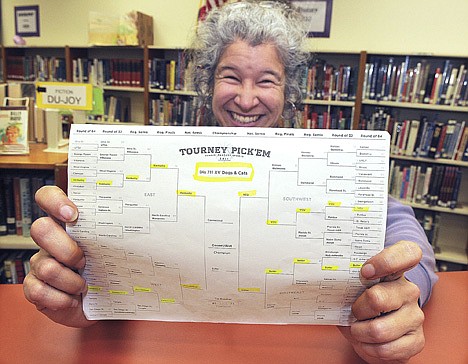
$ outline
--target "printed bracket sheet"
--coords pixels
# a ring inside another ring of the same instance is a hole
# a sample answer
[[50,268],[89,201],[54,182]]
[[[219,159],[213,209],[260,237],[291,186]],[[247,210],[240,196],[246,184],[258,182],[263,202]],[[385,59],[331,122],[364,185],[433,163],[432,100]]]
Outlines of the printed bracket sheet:
[[84,312],[89,319],[142,319],[147,320],[290,324],[325,324],[348,325],[354,321],[350,306],[370,283],[360,280],[359,271],[365,261],[383,249],[386,223],[389,136],[386,132],[364,131],[247,128],[72,125],[69,151],[68,194],[79,210],[79,220],[66,228],[85,253],[87,262],[82,274],[87,280],[88,290],[83,299]]

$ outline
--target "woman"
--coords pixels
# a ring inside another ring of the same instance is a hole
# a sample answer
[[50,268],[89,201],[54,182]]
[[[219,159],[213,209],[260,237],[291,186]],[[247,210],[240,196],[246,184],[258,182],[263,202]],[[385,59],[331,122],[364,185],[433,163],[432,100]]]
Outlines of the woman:
[[[192,56],[198,66],[194,76],[195,82],[207,108],[206,117],[217,122],[222,126],[274,127],[294,109],[294,104],[301,100],[296,75],[298,68],[307,58],[301,50],[304,33],[298,15],[285,6],[269,2],[255,3],[243,2],[224,6],[221,10],[212,12],[198,28]],[[424,316],[419,306],[426,302],[435,279],[432,249],[410,208],[404,207],[390,198],[385,249],[362,266],[361,275],[368,279],[381,279],[380,283],[365,291],[353,304],[353,312],[358,321],[350,327],[340,328],[362,358],[370,362],[380,362],[384,360],[404,361],[422,350],[424,343],[423,324]],[[42,250],[31,259],[31,270],[24,282],[25,296],[41,311],[54,321],[70,326],[83,327],[94,323],[86,320],[81,309],[80,294],[86,291],[86,282],[74,271],[84,267],[85,259],[83,253],[60,226],[60,222],[72,222],[78,218],[78,210],[57,187],[43,187],[36,195],[37,202],[52,217],[36,220],[31,229],[31,235]]]

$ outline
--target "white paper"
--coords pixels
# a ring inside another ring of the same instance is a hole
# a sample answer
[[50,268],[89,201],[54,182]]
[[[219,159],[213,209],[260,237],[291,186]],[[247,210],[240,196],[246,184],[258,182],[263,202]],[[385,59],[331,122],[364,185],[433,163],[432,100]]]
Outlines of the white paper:
[[383,249],[386,221],[389,136],[387,132],[284,129],[199,127],[173,127],[72,125],[69,158],[69,195],[81,211],[78,222],[66,229],[85,251],[87,263],[83,273],[89,288],[84,298],[84,311],[89,319],[128,319],[252,323],[336,324],[348,326],[353,319],[350,306],[365,288],[359,277],[359,269],[366,260]]

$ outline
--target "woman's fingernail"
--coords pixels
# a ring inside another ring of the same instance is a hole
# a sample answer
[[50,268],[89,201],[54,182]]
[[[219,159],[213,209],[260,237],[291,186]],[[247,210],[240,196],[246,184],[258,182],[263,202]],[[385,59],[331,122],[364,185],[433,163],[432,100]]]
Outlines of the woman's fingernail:
[[367,278],[371,278],[375,276],[376,270],[375,272],[375,268],[372,264],[368,263],[370,264],[365,264],[361,269],[361,273],[363,277]]
[[82,257],[78,263],[77,263],[76,267],[79,269],[81,269],[85,267],[85,257],[83,257],[83,259]]
[[72,221],[76,220],[77,216],[76,210],[71,207],[67,205],[65,205],[60,208],[60,213],[62,218],[67,221]]

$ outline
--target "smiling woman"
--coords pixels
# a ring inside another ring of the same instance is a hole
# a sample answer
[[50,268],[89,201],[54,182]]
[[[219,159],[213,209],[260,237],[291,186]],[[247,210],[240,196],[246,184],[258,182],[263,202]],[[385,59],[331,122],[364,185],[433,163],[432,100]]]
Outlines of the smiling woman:
[[247,126],[268,127],[276,125],[283,111],[285,83],[284,67],[279,58],[275,46],[270,44],[252,46],[241,40],[237,40],[228,47],[222,55],[215,71],[215,80],[212,103],[213,113],[220,126]]
[[308,60],[308,53],[302,50],[306,36],[306,31],[299,13],[284,5],[269,1],[258,3],[242,2],[222,7],[223,11],[212,11],[207,19],[198,26],[191,50],[191,55],[196,68],[193,75],[193,82],[206,107],[204,123],[208,125],[237,126],[276,126],[281,117],[288,119],[295,116],[289,109],[295,109],[302,99],[297,77],[300,67]]

